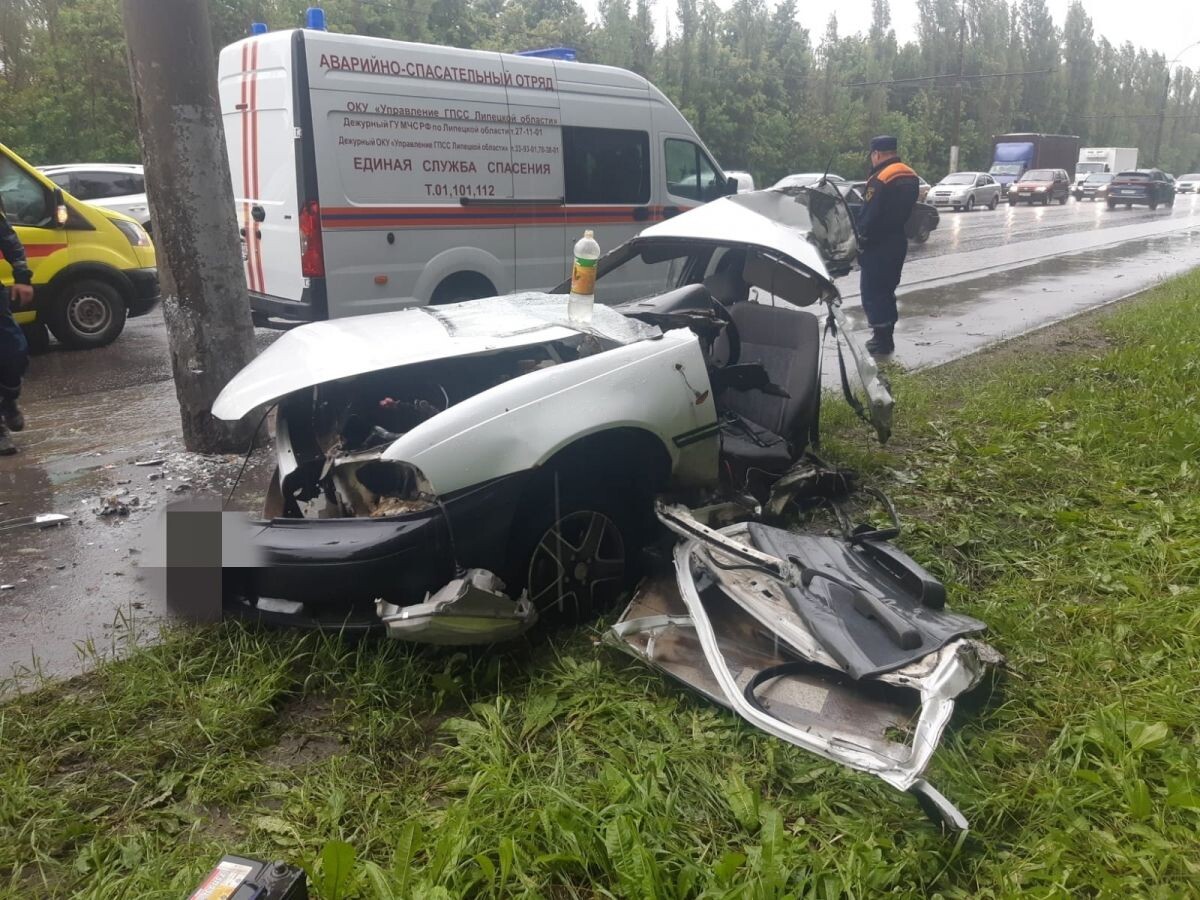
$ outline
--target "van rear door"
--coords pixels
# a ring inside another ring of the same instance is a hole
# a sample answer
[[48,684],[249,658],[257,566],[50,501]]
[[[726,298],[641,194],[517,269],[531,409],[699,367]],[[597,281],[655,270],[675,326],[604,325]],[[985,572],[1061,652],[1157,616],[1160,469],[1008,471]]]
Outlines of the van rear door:
[[513,180],[514,204],[510,209],[515,223],[515,262],[513,276],[515,290],[543,290],[562,280],[565,262],[562,253],[565,231],[564,184],[560,103],[553,60],[507,55],[502,56],[510,116],[510,168]]
[[297,154],[300,123],[294,113],[295,87],[293,83],[293,33],[283,32],[246,39],[226,48],[221,52],[219,90],[247,287],[253,299],[266,298],[298,307],[293,314],[287,306],[273,313],[308,320],[321,313],[305,309],[312,301],[305,291],[306,280],[302,272],[298,198]]
[[[646,81],[619,69],[570,63],[557,63],[563,119],[563,143],[567,226],[563,250],[568,264],[573,256],[573,246],[585,230],[592,229],[602,251],[608,251],[630,239],[654,221],[652,162],[652,114]],[[599,299],[606,304],[649,294],[665,284],[665,268],[630,262],[605,280],[605,295]]]

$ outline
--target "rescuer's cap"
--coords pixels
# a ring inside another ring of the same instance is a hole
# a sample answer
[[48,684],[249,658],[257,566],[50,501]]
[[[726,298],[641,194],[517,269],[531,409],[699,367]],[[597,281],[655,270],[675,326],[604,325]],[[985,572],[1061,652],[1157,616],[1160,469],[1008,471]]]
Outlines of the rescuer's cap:
[[898,145],[897,137],[887,135],[882,135],[871,138],[870,145],[871,152],[896,152]]

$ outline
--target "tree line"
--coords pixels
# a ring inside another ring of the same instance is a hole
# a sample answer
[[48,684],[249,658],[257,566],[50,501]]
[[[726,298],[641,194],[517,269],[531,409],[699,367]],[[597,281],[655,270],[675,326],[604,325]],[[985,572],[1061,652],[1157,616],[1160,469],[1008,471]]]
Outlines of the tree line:
[[[1045,0],[916,0],[920,18],[914,39],[900,43],[892,26],[889,0],[872,0],[872,21],[866,33],[843,34],[835,15],[823,23],[804,22],[798,0],[739,0],[724,11],[711,0],[679,0],[656,8],[647,0],[600,0],[598,21],[591,23],[575,0],[324,0],[330,29],[408,40],[508,51],[556,45],[577,47],[580,60],[619,66],[644,74],[674,101],[726,169],[749,169],[762,184],[789,172],[830,169],[852,178],[864,169],[867,138],[884,132],[898,135],[904,155],[931,181],[945,174],[957,122],[963,169],[989,166],[992,134],[1016,131],[1078,134],[1087,146],[1139,146],[1141,162],[1178,173],[1200,169],[1200,82],[1189,68],[1171,67],[1165,55],[1098,37],[1082,2],[1073,2],[1062,24],[1053,21]],[[35,163],[136,160],[138,156],[119,0],[4,0],[0,7],[0,139]],[[263,21],[275,29],[297,26],[311,0],[209,0],[216,48],[244,37],[251,22]],[[1159,159],[1152,159],[1165,103]],[[666,39],[659,41],[657,16],[666,17]]]

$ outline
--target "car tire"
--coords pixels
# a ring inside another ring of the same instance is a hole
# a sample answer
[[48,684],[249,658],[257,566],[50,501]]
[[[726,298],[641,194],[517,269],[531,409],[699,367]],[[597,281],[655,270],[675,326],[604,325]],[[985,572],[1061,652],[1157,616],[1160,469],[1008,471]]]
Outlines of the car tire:
[[988,205],[989,210],[993,211],[996,210],[999,204],[999,199],[998,195],[993,195]]
[[109,283],[97,279],[81,278],[68,283],[60,289],[47,311],[47,324],[57,341],[72,349],[93,349],[108,345],[118,337],[124,328],[127,314],[126,305],[119,291]]
[[24,335],[31,355],[39,355],[50,351],[51,339],[49,331],[45,324],[36,321],[34,324],[21,326]]
[[459,272],[445,278],[434,291],[429,302],[433,305],[438,305],[496,296],[498,292],[490,280],[478,272]]
[[913,238],[917,243],[922,244],[926,243],[930,236],[931,232],[928,225],[922,225],[913,236]]
[[1069,199],[1068,195],[1065,194],[1059,198],[1059,205],[1065,205]]
[[1125,207],[1127,210],[1131,210],[1133,208],[1133,204],[1131,203],[1127,203],[1126,202]]
[[582,490],[559,479],[558,486],[547,477],[518,512],[518,525],[507,557],[511,562],[504,578],[510,597],[526,594],[537,610],[539,627],[548,628],[581,624],[614,606],[637,581],[637,561],[641,548],[635,504],[624,498],[616,483],[611,490]]
[[1107,201],[1107,207],[1109,211],[1115,210],[1116,206],[1115,202],[1111,201]]
[[1158,201],[1155,199],[1151,199],[1149,202],[1149,209],[1153,211],[1157,209],[1158,205]]
[[966,207],[966,212],[973,212],[975,207],[975,197],[973,194],[969,196],[968,201]]

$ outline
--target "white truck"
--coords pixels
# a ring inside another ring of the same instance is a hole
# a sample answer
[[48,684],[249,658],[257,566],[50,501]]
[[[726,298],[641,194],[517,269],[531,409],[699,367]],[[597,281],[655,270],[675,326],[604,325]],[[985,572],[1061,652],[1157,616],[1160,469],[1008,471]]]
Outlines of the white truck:
[[1078,162],[1076,166],[1074,184],[1078,185],[1089,175],[1095,173],[1105,173],[1116,174],[1120,172],[1136,169],[1138,160],[1138,148],[1085,147],[1080,149]]
[[[585,229],[592,229],[603,250],[612,249],[652,223],[736,190],[677,108],[648,81],[628,71],[559,59],[460,49],[303,29],[252,35],[221,50],[219,89],[247,282],[255,320],[313,321],[553,286],[569,272],[572,246]],[[666,278],[666,266],[646,265],[611,286],[604,303],[650,292]]]

